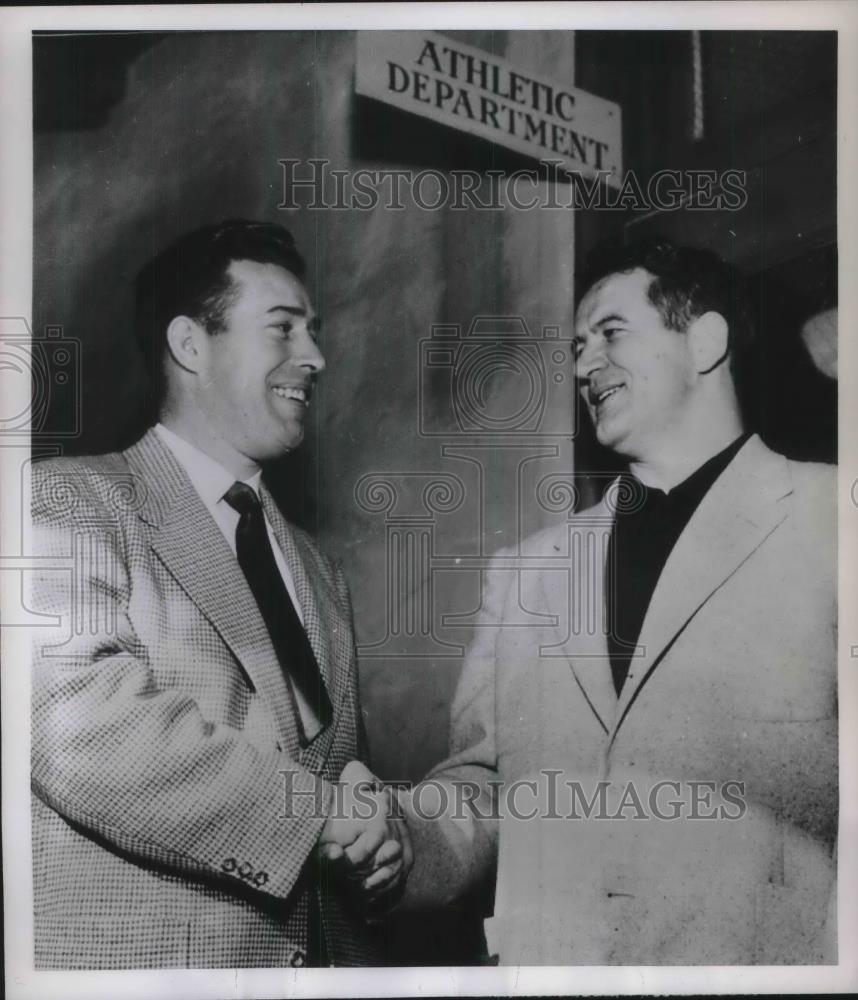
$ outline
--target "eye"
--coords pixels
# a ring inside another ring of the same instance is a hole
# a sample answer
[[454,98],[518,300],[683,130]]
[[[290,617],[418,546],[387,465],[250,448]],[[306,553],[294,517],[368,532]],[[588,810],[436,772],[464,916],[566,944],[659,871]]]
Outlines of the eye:
[[293,322],[287,320],[280,323],[271,324],[272,329],[280,331],[283,336],[286,337],[290,336],[294,328]]

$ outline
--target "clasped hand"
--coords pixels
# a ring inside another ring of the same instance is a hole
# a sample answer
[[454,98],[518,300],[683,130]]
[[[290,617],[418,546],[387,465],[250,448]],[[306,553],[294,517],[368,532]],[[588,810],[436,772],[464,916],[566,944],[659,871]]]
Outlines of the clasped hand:
[[342,770],[333,809],[318,841],[318,856],[340,877],[346,881],[352,891],[368,909],[383,909],[397,900],[413,862],[413,853],[405,820],[396,816],[391,791],[380,786],[374,775],[360,762],[352,761]]

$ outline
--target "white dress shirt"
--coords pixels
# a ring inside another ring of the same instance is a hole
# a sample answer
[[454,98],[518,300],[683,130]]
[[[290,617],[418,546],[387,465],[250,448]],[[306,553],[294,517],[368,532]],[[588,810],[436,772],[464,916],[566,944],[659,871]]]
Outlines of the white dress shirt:
[[[232,550],[236,555],[236,530],[241,515],[225,500],[225,494],[236,481],[235,477],[214,459],[159,422],[155,427],[155,431],[180,464]],[[297,595],[292,575],[269,521],[264,517],[269,539],[276,564],[300,620],[303,626],[303,614]],[[298,708],[306,736],[311,739],[321,729],[321,723],[315,713],[289,678],[290,686]],[[258,494],[262,475],[260,471],[249,479],[243,481]]]

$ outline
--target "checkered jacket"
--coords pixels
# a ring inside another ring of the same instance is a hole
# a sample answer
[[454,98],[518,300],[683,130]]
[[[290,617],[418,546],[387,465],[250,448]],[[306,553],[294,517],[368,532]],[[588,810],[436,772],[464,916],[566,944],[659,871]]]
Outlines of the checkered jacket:
[[335,708],[333,723],[301,751],[294,705],[266,628],[235,557],[182,469],[152,430],[123,454],[42,462],[32,468],[33,544],[43,568],[34,575],[30,605],[46,618],[36,633],[33,679],[32,781],[35,955],[36,968],[239,967],[298,967],[307,961],[309,893],[316,893],[333,965],[378,964],[367,926],[316,870],[312,854],[330,805],[331,785],[348,761],[364,754],[349,600],[342,574],[322,556],[308,536],[287,524],[263,488],[262,503],[292,572],[308,635]]

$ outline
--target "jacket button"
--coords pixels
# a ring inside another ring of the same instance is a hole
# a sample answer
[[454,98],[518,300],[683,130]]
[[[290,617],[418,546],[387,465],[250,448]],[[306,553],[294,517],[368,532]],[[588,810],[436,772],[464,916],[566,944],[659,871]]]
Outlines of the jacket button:
[[292,954],[290,958],[290,966],[296,968],[304,967],[306,964],[306,955],[304,951],[300,949],[296,949]]
[[253,873],[252,865],[248,862],[243,862],[238,870],[238,874],[240,878],[247,880],[250,878]]
[[236,870],[237,866],[237,862],[235,858],[228,858],[223,861],[222,866],[222,870],[226,873],[231,874]]
[[269,877],[267,872],[262,871],[256,874],[254,879],[254,883],[257,887],[261,887],[267,883]]

